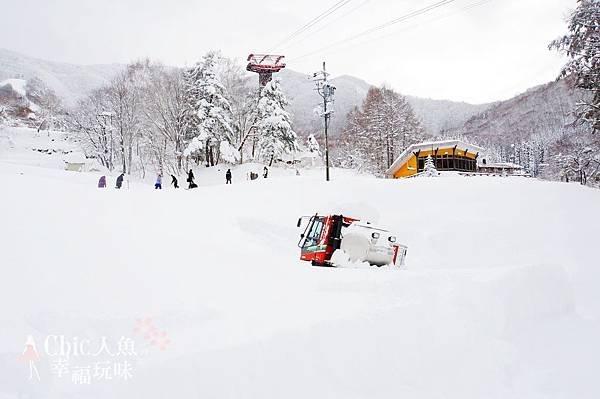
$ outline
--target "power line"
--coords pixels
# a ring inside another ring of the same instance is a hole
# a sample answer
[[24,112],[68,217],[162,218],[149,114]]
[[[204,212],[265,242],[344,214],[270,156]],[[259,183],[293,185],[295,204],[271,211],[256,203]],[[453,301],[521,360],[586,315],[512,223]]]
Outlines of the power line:
[[308,38],[313,36],[348,16],[372,1],[373,0],[366,0],[349,10],[348,11],[332,21],[330,23],[310,32],[310,33],[306,35],[299,41],[293,41],[282,48],[281,51],[288,49],[302,42]]
[[387,28],[391,26],[408,20],[427,13],[436,9],[455,2],[457,0],[442,0],[428,6],[409,13],[399,17],[377,26],[368,29],[350,37],[341,40],[306,54],[292,59],[291,61],[295,61],[321,52],[328,49],[364,36]]
[[[426,25],[437,21],[445,19],[480,6],[484,5],[493,1],[494,0],[480,0],[473,3],[468,4],[463,7],[458,9],[453,12],[433,18],[429,19],[425,21],[408,26],[401,30],[399,32],[401,32]],[[368,39],[358,44],[358,46],[366,44],[375,40],[380,40],[397,34],[399,31],[394,31],[396,32],[387,33],[383,35]]]
[[288,42],[299,35],[329,16],[346,5],[353,0],[341,0],[336,3],[328,9],[323,12],[292,33],[287,37],[271,48],[274,50],[278,48],[282,45]]

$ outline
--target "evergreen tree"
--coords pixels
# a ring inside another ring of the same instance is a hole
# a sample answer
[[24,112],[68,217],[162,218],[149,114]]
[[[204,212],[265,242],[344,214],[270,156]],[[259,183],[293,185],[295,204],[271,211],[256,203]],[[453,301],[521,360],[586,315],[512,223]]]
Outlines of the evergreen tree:
[[313,134],[308,135],[307,144],[308,149],[311,153],[315,153],[320,154],[320,146]]
[[235,133],[231,125],[231,107],[227,97],[225,86],[221,82],[217,74],[217,68],[220,57],[218,53],[211,51],[206,54],[201,62],[187,72],[185,78],[187,100],[186,101],[185,118],[189,143],[184,153],[189,156],[194,154],[199,155],[200,150],[204,150],[207,164],[214,165],[217,159],[215,152],[222,141],[233,142]]
[[423,175],[427,177],[436,177],[438,176],[438,172],[435,166],[433,159],[430,154],[428,155],[425,162]]
[[561,72],[561,77],[564,78],[573,75],[576,79],[576,86],[592,93],[591,99],[583,102],[577,113],[582,120],[590,123],[595,132],[600,130],[600,2],[596,0],[578,0],[578,5],[571,15],[568,28],[568,34],[552,42],[550,47],[566,54],[570,59]]
[[258,139],[258,146],[262,159],[271,165],[276,157],[284,153],[298,150],[297,137],[291,126],[291,115],[284,109],[289,105],[278,81],[274,80],[262,88],[256,111],[256,127]]

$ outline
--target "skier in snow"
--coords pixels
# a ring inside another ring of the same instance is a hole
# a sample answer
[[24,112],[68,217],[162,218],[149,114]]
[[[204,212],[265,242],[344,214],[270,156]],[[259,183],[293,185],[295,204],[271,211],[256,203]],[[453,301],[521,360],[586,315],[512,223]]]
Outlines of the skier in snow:
[[178,182],[177,178],[173,175],[171,173],[172,180],[171,184],[173,185],[175,189],[179,189]]
[[98,183],[98,188],[106,188],[107,184],[106,183],[106,176],[101,176]]
[[116,187],[117,189],[121,189],[124,177],[124,172],[117,177],[116,183]]
[[187,181],[189,184],[189,189],[196,188],[197,186],[194,182],[194,175],[192,169],[190,169],[188,173],[188,176]]
[[267,179],[266,178],[268,177],[268,169],[266,165],[263,170],[263,178]]
[[162,175],[160,174],[158,174],[155,184],[155,189],[162,189]]
[[230,169],[228,169],[226,173],[226,184],[232,184],[232,174]]

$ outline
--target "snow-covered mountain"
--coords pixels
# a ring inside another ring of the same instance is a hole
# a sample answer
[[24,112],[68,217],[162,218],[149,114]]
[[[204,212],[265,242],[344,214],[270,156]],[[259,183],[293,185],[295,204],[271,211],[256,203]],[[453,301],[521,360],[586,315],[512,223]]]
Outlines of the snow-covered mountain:
[[[283,88],[289,100],[294,117],[295,128],[300,134],[319,133],[322,129],[322,118],[314,111],[322,106],[322,99],[315,90],[315,85],[310,76],[287,69],[279,74]],[[344,75],[331,80],[337,89],[333,107],[334,115],[331,120],[330,129],[332,135],[339,134],[344,125],[346,115],[353,107],[361,104],[366,95],[368,90],[371,85],[363,80],[353,77]]]
[[[432,135],[437,135],[445,131],[462,127],[467,120],[488,108],[490,104],[473,105],[467,103],[407,96],[408,100],[416,114],[421,120],[428,133]],[[321,98],[314,90],[314,84],[308,75],[298,73],[288,69],[281,72],[279,76],[292,108],[295,118],[296,129],[302,133],[310,132],[314,133],[322,131],[322,119],[315,114],[314,109],[320,105]],[[335,136],[340,133],[344,126],[347,113],[354,107],[361,104],[372,85],[361,79],[346,74],[332,79],[337,89],[333,108],[335,113],[331,121],[331,134]]]
[[67,106],[74,105],[77,100],[96,88],[104,84],[121,69],[124,65],[113,64],[84,66],[43,60],[0,48],[0,81],[17,78],[24,80],[38,79],[55,92]]
[[[43,60],[0,48],[0,81],[15,78],[26,80],[37,78],[56,93],[68,107],[74,105],[78,99],[84,96],[94,89],[106,83],[125,66],[118,64],[90,65],[86,66]],[[308,75],[285,69],[278,75],[290,102],[296,130],[302,134],[319,133],[322,129],[322,119],[315,114],[314,109],[319,106],[321,99],[314,89],[314,84]],[[409,101],[429,132],[435,136],[443,129],[448,129],[460,126],[472,116],[485,109],[486,105],[477,105],[441,100],[432,100],[409,96]],[[346,114],[354,107],[361,104],[371,84],[353,76],[343,75],[332,79],[337,88],[334,108],[334,116],[331,121],[331,135],[337,135],[344,126]]]
[[414,111],[421,119],[426,130],[433,135],[438,135],[448,131],[457,129],[462,127],[470,118],[483,112],[493,104],[471,104],[463,102],[457,102],[446,100],[440,100],[416,97],[407,95],[407,99]]
[[454,129],[454,133],[459,133],[477,140],[491,143],[502,144],[516,143],[534,138],[543,139],[559,136],[571,127],[570,126],[574,119],[572,114],[577,102],[583,98],[584,93],[574,88],[567,79],[534,87],[511,99],[493,104],[487,109],[471,118],[462,126],[458,126]]

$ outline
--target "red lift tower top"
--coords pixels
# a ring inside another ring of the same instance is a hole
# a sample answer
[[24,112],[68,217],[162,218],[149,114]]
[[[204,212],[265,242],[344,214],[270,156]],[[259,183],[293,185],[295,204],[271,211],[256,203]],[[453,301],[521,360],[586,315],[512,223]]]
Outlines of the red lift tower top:
[[286,66],[283,60],[285,56],[281,55],[250,54],[247,58],[248,64],[246,69],[251,72],[259,73],[259,85],[262,87],[272,80],[272,74],[278,72]]

